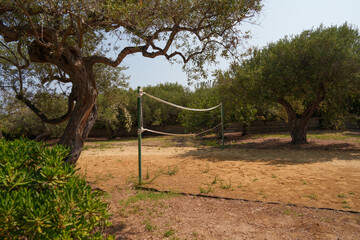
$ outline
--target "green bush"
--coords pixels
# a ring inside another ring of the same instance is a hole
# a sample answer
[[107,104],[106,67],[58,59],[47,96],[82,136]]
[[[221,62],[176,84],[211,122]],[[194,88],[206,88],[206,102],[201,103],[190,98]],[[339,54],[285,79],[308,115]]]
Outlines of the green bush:
[[85,180],[77,175],[73,166],[62,162],[69,153],[69,149],[62,146],[47,147],[35,142],[27,140],[20,140],[10,141],[0,140],[0,239],[104,239],[102,232],[109,222],[108,204],[101,201],[100,192],[94,191],[87,185]]

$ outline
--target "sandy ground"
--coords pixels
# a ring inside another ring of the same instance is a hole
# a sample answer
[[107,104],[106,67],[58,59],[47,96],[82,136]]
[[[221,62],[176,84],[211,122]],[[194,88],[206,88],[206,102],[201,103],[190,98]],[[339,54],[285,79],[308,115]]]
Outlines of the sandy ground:
[[[113,214],[113,225],[110,232],[120,239],[193,239],[360,239],[360,204],[360,151],[358,142],[350,143],[342,141],[327,141],[315,140],[304,146],[287,145],[288,139],[251,139],[232,144],[223,149],[205,146],[189,147],[185,144],[174,144],[170,138],[151,140],[144,140],[142,151],[142,178],[145,183],[142,187],[185,194],[154,201],[143,201],[129,206],[124,210],[121,201],[137,194],[139,190],[133,190],[138,180],[137,141],[128,141],[108,143],[87,143],[88,149],[83,152],[79,161],[80,173],[85,175],[88,181],[94,186],[107,192]],[[221,198],[198,197],[193,195],[213,196]]]

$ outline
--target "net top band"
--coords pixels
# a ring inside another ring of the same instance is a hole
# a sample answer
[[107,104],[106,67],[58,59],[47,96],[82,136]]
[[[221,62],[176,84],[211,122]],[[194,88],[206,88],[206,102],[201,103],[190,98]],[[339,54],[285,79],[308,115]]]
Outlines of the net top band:
[[143,94],[144,95],[150,96],[149,97],[161,102],[184,110],[195,111],[201,112],[210,111],[217,108],[221,106],[221,103],[213,107],[205,109],[197,109],[185,107],[171,103],[156,97],[149,94],[145,92],[141,89],[140,92],[141,95],[139,96],[140,98]]

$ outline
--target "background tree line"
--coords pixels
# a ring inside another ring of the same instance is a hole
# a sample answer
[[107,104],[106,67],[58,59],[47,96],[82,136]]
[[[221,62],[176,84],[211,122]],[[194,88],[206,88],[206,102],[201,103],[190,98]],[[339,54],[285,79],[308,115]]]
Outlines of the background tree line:
[[[344,23],[344,25],[326,28],[321,26],[316,29],[307,30],[296,36],[288,36],[261,49],[254,49],[242,61],[233,63],[228,70],[215,72],[212,81],[197,83],[193,90],[177,83],[168,83],[142,87],[144,91],[157,97],[176,104],[192,108],[209,108],[222,102],[224,105],[225,123],[240,122],[243,127],[243,135],[247,135],[247,129],[254,120],[273,120],[282,119],[288,122],[293,143],[305,143],[307,125],[311,116],[322,117],[322,128],[333,129],[345,128],[345,121],[354,121],[359,123],[360,115],[360,53],[359,34],[357,28]],[[98,115],[94,128],[109,130],[109,138],[115,137],[118,129],[130,129],[137,124],[137,89],[128,88],[129,78],[122,73],[122,68],[113,69],[104,65],[96,65],[99,94],[97,99]],[[6,137],[15,138],[22,136],[34,138],[44,132],[51,137],[60,137],[66,124],[50,125],[43,121],[19,99],[10,94],[8,90],[2,87],[2,99],[0,107],[0,128]],[[193,112],[181,110],[156,101],[147,97],[143,97],[143,122],[146,127],[182,124],[187,132],[199,132],[217,125],[220,121],[220,110],[208,112]],[[66,91],[61,92],[58,88],[49,84],[46,88],[41,84],[35,84],[32,77],[28,77],[27,83],[21,86],[27,89],[27,97],[37,104],[38,108],[50,118],[55,117],[60,113],[65,114],[68,107]],[[29,76],[37,76],[44,74],[37,69]],[[11,77],[9,69],[3,68],[3,73]],[[14,92],[19,91],[18,87],[13,87]]]

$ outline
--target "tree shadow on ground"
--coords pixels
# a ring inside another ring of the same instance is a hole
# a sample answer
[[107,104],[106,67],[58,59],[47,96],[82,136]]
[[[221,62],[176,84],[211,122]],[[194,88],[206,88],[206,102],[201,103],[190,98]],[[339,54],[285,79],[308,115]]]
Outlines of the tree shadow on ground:
[[345,135],[355,137],[360,138],[360,131],[353,131],[345,133]]
[[356,160],[360,161],[360,149],[356,148],[356,144],[341,142],[324,144],[324,142],[320,143],[316,141],[312,141],[308,144],[302,145],[295,145],[287,143],[285,139],[263,139],[260,141],[256,142],[247,142],[229,145],[223,150],[219,147],[215,148],[199,148],[195,150],[191,150],[182,155],[182,157],[191,157],[196,159],[214,162],[232,161],[253,162],[262,162],[273,165],[285,165],[308,164],[338,160]]
[[334,141],[319,140],[315,139],[308,140],[308,144],[301,144],[299,145],[290,143],[290,138],[265,138],[267,139],[251,140],[234,143],[231,147],[236,148],[240,148],[267,149],[284,149],[307,150],[319,150],[342,151],[354,151],[359,150],[359,144],[354,142]]
[[[122,221],[111,221],[112,223],[113,224],[105,229],[105,233],[111,235],[115,235],[118,237],[115,239],[129,239],[123,234],[125,234],[124,231],[126,227],[126,224]],[[127,236],[130,233],[126,233]],[[136,234],[135,232],[134,235]]]

